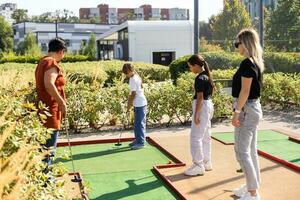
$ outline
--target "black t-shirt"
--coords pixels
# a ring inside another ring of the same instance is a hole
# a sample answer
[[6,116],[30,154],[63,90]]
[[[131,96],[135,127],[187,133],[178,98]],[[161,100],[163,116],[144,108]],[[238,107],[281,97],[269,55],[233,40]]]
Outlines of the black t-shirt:
[[258,99],[260,96],[262,86],[262,82],[263,76],[258,66],[252,62],[249,58],[246,58],[246,59],[242,61],[239,68],[235,74],[234,73],[232,84],[232,96],[236,98],[238,98],[240,93],[241,87],[241,78],[244,77],[249,78],[253,78],[252,81],[249,95],[248,99]]
[[212,94],[213,88],[208,76],[204,70],[203,72],[198,75],[197,76],[195,79],[194,86],[195,92],[194,99],[197,99],[197,93],[199,92],[203,92],[203,96],[204,100],[207,100],[211,98]]

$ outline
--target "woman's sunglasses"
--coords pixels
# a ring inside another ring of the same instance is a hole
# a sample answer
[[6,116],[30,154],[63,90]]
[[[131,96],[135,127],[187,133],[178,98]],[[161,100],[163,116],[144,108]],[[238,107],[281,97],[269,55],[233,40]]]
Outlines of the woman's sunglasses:
[[235,42],[234,44],[235,48],[239,48],[239,45],[243,43],[240,42]]

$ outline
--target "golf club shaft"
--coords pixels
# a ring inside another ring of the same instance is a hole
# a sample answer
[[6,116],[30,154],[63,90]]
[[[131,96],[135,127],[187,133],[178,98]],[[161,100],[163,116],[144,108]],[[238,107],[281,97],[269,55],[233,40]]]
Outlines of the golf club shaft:
[[64,122],[66,134],[67,134],[68,144],[70,154],[71,158],[72,168],[74,175],[74,177],[76,177],[75,174],[75,168],[73,159],[73,155],[71,146],[69,134],[67,124],[67,119],[65,116],[64,121],[66,122]]

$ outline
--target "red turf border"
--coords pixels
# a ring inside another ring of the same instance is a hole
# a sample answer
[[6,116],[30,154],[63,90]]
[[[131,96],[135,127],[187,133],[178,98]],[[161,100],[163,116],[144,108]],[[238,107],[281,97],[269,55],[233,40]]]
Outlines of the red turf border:
[[169,179],[160,172],[158,167],[157,166],[153,166],[153,169],[156,174],[165,182],[165,184],[169,186],[169,189],[170,187],[172,191],[173,190],[181,200],[187,200],[187,198],[185,198],[183,194],[178,190],[177,189],[172,183]]
[[281,164],[298,172],[300,172],[300,166],[294,164],[285,160],[279,158],[265,152],[260,150],[258,150],[258,154],[270,159]]
[[[112,143],[117,142],[120,140],[118,139],[99,139],[95,140],[86,140],[74,141],[70,141],[71,146],[85,145],[92,144],[97,144]],[[134,138],[122,138],[121,137],[120,142],[129,142],[134,140]],[[68,146],[68,142],[58,142],[57,145],[57,147],[61,147]]]
[[[163,153],[170,157],[175,163],[166,164],[158,165],[153,166],[153,170],[174,193],[182,200],[186,200],[186,199],[182,193],[178,190],[176,188],[169,179],[160,172],[159,169],[181,167],[185,166],[186,164],[181,161],[175,156],[156,142],[156,141],[149,136],[147,136],[146,139],[150,144],[154,146],[158,149]],[[74,141],[70,141],[71,146],[85,145],[92,144],[94,144],[115,143],[119,141],[119,139],[100,139],[96,140],[88,140]],[[63,147],[68,146],[68,142],[58,142],[56,147]],[[133,138],[122,138],[121,137],[120,142],[127,142],[132,141],[135,139]],[[88,199],[88,195],[84,192],[82,194],[84,198]],[[80,181],[80,186],[83,192],[84,191],[84,187]],[[74,172],[77,174],[82,178],[78,172]],[[74,173],[69,173],[69,175],[73,175]]]
[[[217,137],[211,136],[211,138],[225,145],[234,145],[234,143],[228,143],[216,138]],[[226,133],[227,133],[227,132],[226,131]]]
[[[263,156],[271,160],[281,164],[295,171],[300,173],[300,166],[290,162],[277,157],[270,154],[266,152],[262,151],[258,149],[258,154]],[[234,143],[227,143],[220,140],[212,136],[210,137],[217,141],[225,145],[234,145]],[[292,137],[289,137],[289,141],[290,140],[294,142],[300,143],[300,140],[296,138]],[[270,129],[277,132],[280,132],[282,134],[279,130],[276,130]],[[286,135],[285,133],[284,135]]]

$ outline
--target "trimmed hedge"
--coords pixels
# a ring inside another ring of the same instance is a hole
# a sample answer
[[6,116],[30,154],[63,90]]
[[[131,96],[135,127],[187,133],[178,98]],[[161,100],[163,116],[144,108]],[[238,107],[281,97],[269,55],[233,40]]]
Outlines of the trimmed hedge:
[[[300,73],[300,53],[280,53],[266,52],[264,59],[265,59],[266,71],[268,73],[273,72]],[[220,52],[212,52],[210,53],[201,53],[206,60],[210,66],[211,70],[222,69],[235,68],[239,66],[239,65],[243,59],[240,55],[236,53]],[[189,71],[187,61],[191,55],[187,55],[176,60],[172,62],[169,66],[170,71],[172,80],[176,81],[180,74]]]
[[[70,81],[78,82],[82,81],[89,84],[93,82],[93,81],[97,81],[98,83],[107,85],[113,83],[115,79],[122,79],[122,74],[121,70],[124,62],[120,61],[91,61],[89,62],[67,63],[61,63],[60,65],[62,69],[66,74]],[[170,79],[169,68],[165,66],[144,63],[140,62],[135,62],[137,63],[133,63],[136,69],[145,82],[154,81],[164,81]],[[37,64],[21,63],[5,63],[0,65],[0,70],[7,71],[17,71],[21,73],[23,77],[28,77],[27,82],[32,81],[34,77],[34,72]]]
[[[16,56],[12,54],[8,54],[10,55],[4,55],[4,56],[0,58],[0,63],[28,63],[37,64],[41,58],[40,56]],[[62,62],[78,62],[93,61],[94,59],[87,56],[81,55],[67,55],[63,58]]]
[[[126,106],[129,90],[128,85],[120,81],[115,86],[107,87],[102,87],[98,85],[90,85],[82,82],[77,84],[73,83],[67,84],[66,93],[68,105],[68,113],[70,128],[76,131],[80,129],[89,127],[91,128],[100,129],[104,126],[117,124],[127,126]],[[178,84],[175,86],[171,81],[151,83],[144,85],[145,93],[148,103],[148,108],[147,123],[155,125],[169,125],[175,123],[185,124],[190,122],[192,114],[192,97],[194,93],[193,89],[194,75],[190,73],[184,74],[178,79]],[[222,86],[218,85],[219,90],[213,95],[213,99],[215,106],[214,120],[222,118],[227,118],[231,113],[232,98],[221,91]]]
[[265,57],[266,72],[276,72],[295,73],[300,73],[300,53],[267,53],[266,52]]

